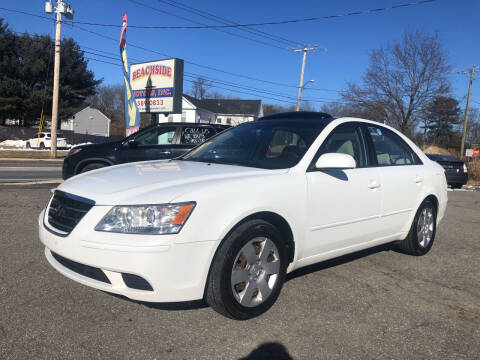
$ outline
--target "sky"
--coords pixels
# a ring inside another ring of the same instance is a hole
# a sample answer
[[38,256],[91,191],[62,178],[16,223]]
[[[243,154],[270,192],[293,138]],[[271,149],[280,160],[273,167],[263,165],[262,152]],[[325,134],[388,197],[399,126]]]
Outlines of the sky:
[[[104,84],[122,84],[122,68],[113,64],[119,64],[119,39],[122,14],[128,12],[127,49],[129,63],[142,62],[174,57],[185,59],[184,93],[190,89],[192,80],[200,75],[213,80],[213,91],[244,99],[261,99],[267,103],[289,106],[295,103],[299,84],[302,54],[291,51],[304,45],[318,45],[318,50],[307,53],[304,81],[315,80],[304,89],[302,97],[318,109],[323,103],[342,99],[338,92],[346,88],[348,82],[360,83],[368,65],[370,51],[400,39],[405,31],[421,30],[431,34],[437,31],[448,53],[452,70],[448,75],[452,85],[452,94],[464,105],[468,88],[468,76],[461,73],[476,64],[480,65],[480,49],[478,45],[480,0],[440,0],[420,5],[361,15],[289,24],[260,26],[253,28],[268,33],[270,38],[234,29],[136,29],[130,26],[191,26],[200,24],[219,25],[218,21],[206,17],[197,11],[207,12],[230,22],[245,24],[327,16],[408,3],[417,0],[373,0],[301,1],[267,0],[263,1],[175,0],[71,0],[70,4],[75,11],[73,26],[65,23],[62,27],[62,37],[72,37],[79,43],[89,61],[89,67]],[[54,21],[11,12],[0,9],[0,16],[8,22],[10,30],[55,36]],[[40,0],[27,0],[20,2],[1,2],[0,7],[32,13],[53,19],[54,15],[44,14],[44,2]],[[472,93],[472,106],[480,108],[480,83],[475,80]],[[118,25],[118,27],[105,27],[75,23],[78,22]],[[170,5],[187,6],[196,9],[197,13],[192,13]],[[280,41],[273,41],[270,36],[281,37]]]

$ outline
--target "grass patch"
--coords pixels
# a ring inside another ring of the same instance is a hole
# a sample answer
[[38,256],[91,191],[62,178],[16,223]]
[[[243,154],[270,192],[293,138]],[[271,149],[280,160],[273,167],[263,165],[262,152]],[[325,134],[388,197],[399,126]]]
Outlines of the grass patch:
[[[32,150],[31,151],[21,150],[17,151],[13,150],[0,150],[0,158],[11,158],[34,159],[50,159],[50,151]],[[62,159],[66,157],[69,150],[65,151],[57,151],[57,158]]]

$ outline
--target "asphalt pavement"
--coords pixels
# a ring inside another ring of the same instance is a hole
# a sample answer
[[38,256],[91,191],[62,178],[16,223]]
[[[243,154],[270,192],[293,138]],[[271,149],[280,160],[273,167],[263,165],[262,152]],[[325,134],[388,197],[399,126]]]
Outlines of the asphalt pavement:
[[53,162],[40,161],[34,162],[27,162],[25,161],[21,162],[1,161],[0,159],[0,183],[23,182],[54,180],[62,180],[62,162],[57,161]]
[[138,303],[81,285],[62,276],[47,263],[37,235],[37,216],[51,195],[49,186],[17,188],[2,186],[0,193],[0,359],[210,359],[479,359],[480,348],[480,192],[455,191],[449,193],[450,200],[444,221],[440,224],[432,251],[424,257],[408,256],[392,250],[391,246],[383,246],[302,269],[290,275],[276,304],[264,315],[248,321],[235,321],[223,317],[200,302],[165,304]]

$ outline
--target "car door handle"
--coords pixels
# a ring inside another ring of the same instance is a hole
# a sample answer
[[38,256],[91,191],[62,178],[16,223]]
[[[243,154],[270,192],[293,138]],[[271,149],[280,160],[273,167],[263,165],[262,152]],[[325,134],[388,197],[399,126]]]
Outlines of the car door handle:
[[418,184],[422,183],[423,182],[423,178],[421,177],[416,177],[415,179],[415,183]]
[[166,154],[167,155],[172,153],[169,151],[161,151],[160,154]]
[[381,186],[380,182],[379,182],[375,180],[370,180],[368,184],[368,188],[373,189],[379,188]]

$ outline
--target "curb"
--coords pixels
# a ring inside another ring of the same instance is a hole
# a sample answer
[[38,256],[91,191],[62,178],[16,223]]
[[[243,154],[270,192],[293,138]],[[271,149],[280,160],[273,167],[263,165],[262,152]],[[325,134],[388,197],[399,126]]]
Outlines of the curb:
[[0,183],[0,186],[9,186],[14,185],[12,186],[32,185],[52,184],[59,184],[63,182],[63,180],[59,179],[57,180],[41,180],[35,181],[15,182],[4,182]]
[[63,162],[64,158],[54,159],[46,159],[24,158],[0,158],[0,162],[24,162],[28,163],[30,162],[34,163],[39,162],[46,162],[59,163]]

